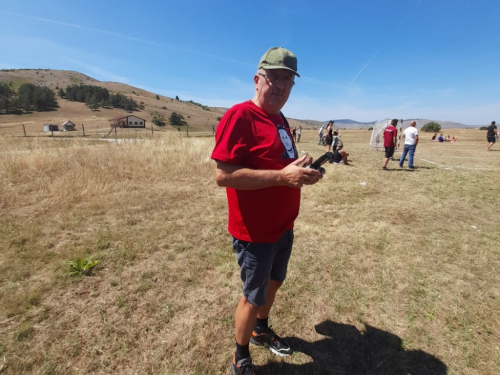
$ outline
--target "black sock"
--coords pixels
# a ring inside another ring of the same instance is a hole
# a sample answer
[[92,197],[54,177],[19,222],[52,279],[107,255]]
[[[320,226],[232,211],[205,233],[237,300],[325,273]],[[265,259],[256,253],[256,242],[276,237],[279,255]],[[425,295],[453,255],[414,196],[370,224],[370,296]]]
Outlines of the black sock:
[[235,360],[236,364],[239,360],[250,357],[249,347],[249,343],[245,345],[239,345],[236,341],[236,347]]
[[262,319],[258,319],[257,317],[256,321],[256,325],[255,323],[254,331],[258,334],[261,334],[267,331],[268,327],[268,318]]

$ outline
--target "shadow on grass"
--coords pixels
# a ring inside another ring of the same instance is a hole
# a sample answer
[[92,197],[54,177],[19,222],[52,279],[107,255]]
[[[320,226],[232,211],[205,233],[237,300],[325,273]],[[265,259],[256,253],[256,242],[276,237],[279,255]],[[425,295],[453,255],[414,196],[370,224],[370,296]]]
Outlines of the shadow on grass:
[[366,325],[362,333],[355,326],[327,321],[315,326],[316,332],[327,337],[315,342],[308,342],[295,337],[285,338],[294,350],[310,357],[312,362],[304,364],[295,364],[273,361],[263,366],[259,366],[258,373],[269,375],[314,375],[342,374],[357,375],[447,375],[447,366],[437,358],[420,350],[404,350],[402,339],[391,333]]

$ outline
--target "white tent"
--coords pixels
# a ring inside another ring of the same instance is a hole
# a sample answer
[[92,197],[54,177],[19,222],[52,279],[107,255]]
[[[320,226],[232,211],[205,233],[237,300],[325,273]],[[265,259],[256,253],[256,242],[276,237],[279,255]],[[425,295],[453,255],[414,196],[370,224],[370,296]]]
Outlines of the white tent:
[[382,149],[384,149],[384,144],[383,133],[385,129],[390,123],[391,119],[383,119],[385,120],[380,120],[375,123],[370,140],[370,148],[377,150]]

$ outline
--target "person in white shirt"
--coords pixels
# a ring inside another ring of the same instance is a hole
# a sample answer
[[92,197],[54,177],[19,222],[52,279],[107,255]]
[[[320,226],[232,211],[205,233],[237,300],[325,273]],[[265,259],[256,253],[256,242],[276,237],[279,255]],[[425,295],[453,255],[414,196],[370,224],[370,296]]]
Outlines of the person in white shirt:
[[404,130],[403,134],[403,138],[405,138],[405,142],[404,147],[399,163],[399,167],[402,168],[407,154],[409,153],[408,165],[411,170],[415,168],[413,163],[414,159],[414,155],[419,138],[418,135],[418,131],[416,128],[416,121],[411,121],[410,126]]
[[322,141],[323,135],[324,126],[321,126],[319,130],[319,136],[318,145],[320,145]]

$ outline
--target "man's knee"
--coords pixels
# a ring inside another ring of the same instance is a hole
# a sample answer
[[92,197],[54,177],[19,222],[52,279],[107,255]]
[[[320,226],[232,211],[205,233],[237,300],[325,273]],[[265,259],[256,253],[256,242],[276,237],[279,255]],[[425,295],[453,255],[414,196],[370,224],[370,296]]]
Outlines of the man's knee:
[[277,290],[282,286],[283,282],[284,281],[278,281],[271,279],[270,278],[269,285],[269,289]]

